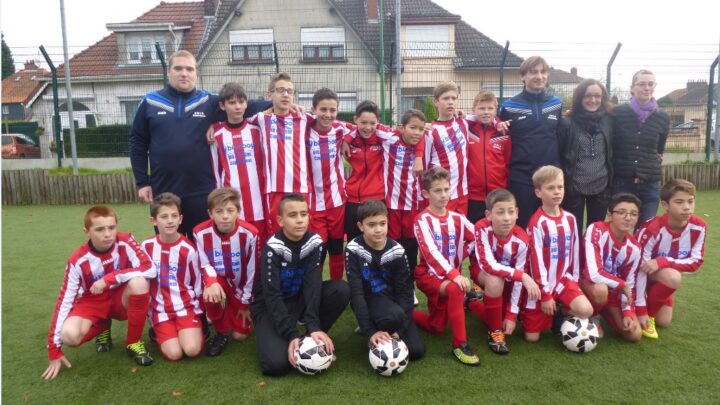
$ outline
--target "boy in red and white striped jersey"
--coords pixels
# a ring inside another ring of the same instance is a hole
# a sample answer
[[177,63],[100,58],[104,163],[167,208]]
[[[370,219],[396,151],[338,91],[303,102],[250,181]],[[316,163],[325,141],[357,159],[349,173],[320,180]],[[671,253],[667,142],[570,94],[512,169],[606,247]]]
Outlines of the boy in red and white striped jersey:
[[438,119],[432,122],[433,129],[425,134],[425,167],[442,167],[450,173],[450,200],[447,207],[448,210],[467,215],[468,205],[467,156],[468,132],[468,124],[465,119],[456,117],[457,112],[456,105],[459,93],[459,87],[453,82],[442,82],[433,89],[434,104],[438,112]]
[[518,214],[517,204],[513,195],[506,189],[498,188],[489,193],[484,201],[486,205],[486,217],[478,221],[475,225],[476,253],[480,269],[472,274],[474,281],[484,289],[483,299],[467,299],[467,307],[488,326],[488,344],[492,351],[499,354],[505,354],[509,352],[505,339],[505,334],[513,334],[520,306],[519,304],[522,288],[525,287],[528,296],[535,300],[540,299],[540,290],[533,278],[526,272],[528,245],[528,237],[524,230],[516,225]]
[[163,193],[155,197],[150,207],[151,213],[151,221],[158,230],[158,234],[142,242],[142,246],[155,265],[158,271],[157,277],[150,281],[150,320],[163,356],[167,359],[173,361],[181,360],[183,356],[194,357],[201,352],[203,345],[202,322],[201,318],[203,314],[199,300],[202,293],[202,285],[195,246],[184,236],[177,232],[182,219],[180,198],[173,193]]
[[267,236],[280,230],[277,220],[277,206],[284,195],[290,193],[298,193],[303,195],[309,202],[311,194],[306,133],[307,115],[291,111],[293,98],[295,93],[294,85],[288,73],[281,72],[273,76],[268,87],[267,95],[273,103],[272,113],[261,112],[247,120],[252,124],[257,125],[260,129],[262,140],[264,159],[265,187],[265,194],[267,202]]
[[78,248],[69,258],[49,331],[48,346],[49,367],[42,374],[43,379],[54,379],[64,366],[72,366],[61,350],[62,345],[76,347],[101,334],[106,334],[106,345],[102,351],[110,350],[111,342],[108,327],[110,318],[128,321],[126,341],[126,352],[140,365],[150,365],[153,361],[140,340],[146,320],[149,304],[149,279],[155,279],[157,269],[130,233],[117,232],[117,217],[113,209],[103,205],[98,205],[90,208],[84,215],[84,231],[89,240]]
[[313,197],[311,207],[311,220],[309,224],[309,230],[319,235],[327,245],[323,252],[321,267],[325,257],[325,252],[329,252],[329,267],[331,280],[342,279],[344,272],[344,262],[343,249],[345,205],[347,198],[345,188],[345,176],[341,148],[344,136],[348,134],[352,126],[336,121],[338,109],[338,96],[331,89],[321,88],[314,93],[312,101],[312,111],[315,116],[314,122],[307,129],[307,138],[311,175]]
[[423,174],[423,197],[429,201],[428,207],[417,216],[415,223],[415,232],[420,252],[420,263],[415,270],[416,284],[427,297],[428,312],[414,310],[413,318],[417,325],[432,334],[442,334],[449,321],[452,334],[452,353],[461,363],[474,366],[479,365],[479,358],[468,344],[465,323],[464,303],[465,295],[472,287],[470,280],[461,274],[463,260],[471,254],[475,247],[472,224],[461,214],[447,210],[446,206],[450,197],[450,185],[449,174],[444,168],[436,167]]
[[638,276],[636,292],[638,297],[637,310],[644,336],[652,338],[658,337],[655,325],[667,327],[671,324],[673,312],[673,295],[681,283],[683,273],[696,272],[704,262],[704,250],[707,227],[705,221],[694,214],[696,188],[690,181],[679,179],[674,179],[667,182],[661,189],[660,198],[665,214],[657,216],[646,222],[637,233],[637,238],[642,248],[642,262]]
[[[640,261],[640,248],[632,233],[638,219],[641,201],[635,195],[627,193],[619,193],[612,196],[608,209],[608,222],[599,221],[589,225],[584,236],[583,269],[580,286],[594,307],[596,314],[601,314],[615,332],[627,341],[636,342],[641,339],[641,328],[635,316],[632,294]],[[600,329],[599,316],[594,316],[593,321]]]
[[239,218],[253,225],[257,230],[261,242],[267,238],[266,226],[267,212],[265,196],[265,177],[263,172],[264,162],[260,129],[243,118],[247,105],[247,96],[243,88],[237,83],[232,82],[224,84],[219,93],[220,107],[227,115],[227,121],[214,123],[213,126],[215,143],[211,148],[212,163],[216,181],[216,188],[231,187],[239,192],[241,207],[239,214]]
[[556,317],[555,324],[561,324],[561,313],[556,313],[556,300],[563,305],[571,316],[588,319],[593,313],[592,306],[578,285],[580,273],[579,240],[574,216],[560,207],[564,194],[564,177],[561,169],[550,165],[540,167],[532,176],[536,196],[542,200],[542,205],[533,215],[528,224],[530,272],[541,289],[541,301],[528,298],[525,309],[521,315],[526,341],[537,342],[542,331],[552,326],[554,314]]
[[254,226],[237,218],[240,205],[238,192],[231,188],[221,188],[211,192],[208,197],[208,203],[210,219],[196,226],[194,231],[204,287],[203,298],[208,319],[215,325],[216,333],[210,340],[206,352],[207,356],[219,356],[228,342],[230,330],[235,340],[241,341],[247,338],[251,329],[251,322],[249,308],[254,296],[257,276],[256,272],[259,249],[257,231]]

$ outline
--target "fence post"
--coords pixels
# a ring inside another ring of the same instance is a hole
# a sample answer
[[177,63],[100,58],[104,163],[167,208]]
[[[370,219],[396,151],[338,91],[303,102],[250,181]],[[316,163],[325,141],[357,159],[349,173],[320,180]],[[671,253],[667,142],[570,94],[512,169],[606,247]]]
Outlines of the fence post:
[[381,123],[386,124],[385,113],[385,67],[384,54],[385,50],[384,37],[384,19],[383,0],[379,0],[379,24],[380,58],[379,65],[380,63],[380,99],[381,105],[380,107],[381,115],[380,119]]
[[[276,74],[280,72],[279,63],[279,59],[278,54],[277,45],[276,41],[273,41],[273,47],[275,66]],[[301,50],[301,54],[303,52],[302,48]],[[262,52],[261,49],[260,52]]]
[[609,94],[611,93],[611,74],[612,66],[614,62],[616,57],[619,52],[622,45],[620,42],[618,42],[614,51],[607,66],[606,87]]
[[164,87],[168,87],[167,66],[165,59],[165,55],[160,46],[159,42],[155,42],[155,44],[156,54],[157,54],[161,64],[163,72],[163,79]]
[[64,152],[64,147],[62,137],[59,112],[59,103],[57,77],[57,71],[51,59],[42,44],[39,48],[51,71],[53,98],[53,106],[54,114],[52,122],[53,124],[53,132],[55,140],[58,167],[62,167],[62,160]]
[[509,46],[510,42],[506,40],[505,48],[504,49],[499,70],[499,103],[502,103],[504,100],[504,71],[506,60],[507,55],[509,50]]
[[710,143],[712,127],[712,113],[714,90],[715,69],[718,64],[720,60],[720,56],[717,56],[711,65],[710,70],[710,75],[708,83],[707,108],[706,119],[706,140],[705,151],[706,156],[705,160],[708,161],[710,160]]

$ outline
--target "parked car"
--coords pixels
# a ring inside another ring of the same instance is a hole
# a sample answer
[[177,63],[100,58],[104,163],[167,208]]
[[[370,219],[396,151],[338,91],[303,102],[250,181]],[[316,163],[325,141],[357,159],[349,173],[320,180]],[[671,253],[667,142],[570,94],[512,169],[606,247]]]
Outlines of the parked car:
[[673,127],[669,130],[676,132],[685,131],[695,130],[699,129],[698,125],[695,122],[691,121],[690,122],[686,122]]
[[29,158],[40,158],[40,148],[32,138],[24,134],[14,133],[16,134],[2,134],[2,158],[6,159]]

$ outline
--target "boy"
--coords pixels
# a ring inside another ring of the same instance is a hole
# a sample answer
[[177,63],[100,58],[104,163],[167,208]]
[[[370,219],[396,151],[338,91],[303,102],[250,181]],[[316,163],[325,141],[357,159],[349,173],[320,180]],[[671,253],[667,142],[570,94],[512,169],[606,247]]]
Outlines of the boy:
[[329,253],[329,267],[331,279],[342,279],[344,270],[343,251],[345,203],[347,199],[345,188],[345,173],[341,151],[344,136],[349,132],[348,126],[343,123],[336,121],[338,109],[338,97],[335,92],[327,88],[322,88],[315,92],[312,101],[312,111],[315,116],[314,122],[308,126],[307,133],[308,149],[310,156],[312,187],[314,195],[312,201],[310,230],[320,236],[326,244],[321,262],[323,265],[326,249]]
[[459,93],[459,87],[453,82],[442,82],[433,89],[434,104],[438,112],[438,119],[432,122],[432,130],[426,134],[425,161],[427,167],[442,167],[450,173],[450,200],[447,206],[448,210],[467,215],[468,203],[467,154],[468,123],[465,119],[456,117],[456,105]]
[[268,235],[274,233],[279,229],[276,221],[278,204],[283,195],[287,193],[301,193],[307,200],[310,196],[308,155],[306,137],[307,118],[305,114],[291,112],[293,97],[295,93],[294,85],[291,78],[287,73],[282,72],[273,76],[268,87],[267,95],[272,102],[272,112],[262,112],[249,119],[250,123],[259,126],[261,134],[264,154],[265,191],[268,214],[266,218]]
[[556,300],[568,309],[569,315],[581,318],[589,318],[593,312],[592,306],[579,287],[580,263],[577,229],[574,216],[560,208],[564,193],[564,180],[562,170],[554,166],[542,166],[532,176],[536,197],[542,200],[542,206],[531,216],[527,231],[529,238],[530,272],[541,290],[541,300],[528,298],[525,309],[521,315],[526,340],[530,342],[538,341],[542,330],[552,327],[558,330],[562,320],[561,312],[556,310]]
[[228,333],[232,330],[232,338],[238,341],[244,341],[249,334],[252,326],[249,309],[255,293],[258,241],[257,228],[239,218],[240,198],[236,190],[231,188],[220,188],[211,192],[208,197],[208,213],[211,218],[195,227],[194,232],[202,274],[204,289],[203,296],[207,317],[215,325],[216,333],[211,339],[206,350],[206,355],[212,357],[220,355],[227,344],[229,339]]
[[261,243],[267,237],[266,226],[266,202],[263,196],[265,189],[265,177],[263,171],[264,163],[260,130],[258,126],[249,123],[243,119],[247,104],[247,96],[243,88],[237,83],[232,82],[224,84],[219,93],[219,102],[220,108],[227,113],[227,121],[213,123],[213,130],[214,144],[211,148],[211,152],[216,184],[216,188],[231,187],[238,191],[240,196],[241,208],[239,214],[240,219],[253,225],[258,231],[258,236]]
[[420,263],[415,269],[416,284],[427,297],[429,313],[417,310],[413,311],[413,318],[418,326],[433,334],[442,334],[449,320],[452,336],[452,352],[456,359],[465,365],[478,366],[480,360],[467,342],[463,302],[466,294],[472,287],[469,279],[461,275],[462,261],[471,254],[474,248],[473,226],[463,215],[448,210],[447,206],[450,195],[450,176],[447,170],[439,167],[434,167],[423,174],[423,197],[429,202],[429,206],[417,216],[415,223],[415,232],[420,252]]
[[164,357],[171,361],[181,360],[183,356],[196,357],[201,351],[204,343],[201,318],[203,314],[199,300],[202,290],[196,247],[184,236],[177,232],[182,220],[180,197],[170,193],[162,193],[155,197],[150,207],[152,224],[158,229],[158,234],[142,242],[142,247],[152,260],[158,272],[157,278],[150,281],[150,294],[151,298],[150,319],[157,341]]
[[[628,193],[619,193],[612,196],[608,209],[608,222],[598,221],[588,226],[584,238],[584,269],[580,283],[581,288],[593,305],[596,314],[600,313],[616,333],[628,341],[637,343],[641,338],[641,330],[633,309],[632,293],[641,256],[639,246],[632,233],[638,219],[641,202],[638,197]],[[594,315],[593,320],[601,331],[599,317]]]
[[662,188],[660,195],[662,208],[666,213],[657,216],[645,223],[638,232],[637,238],[642,248],[642,262],[637,282],[637,312],[643,331],[643,336],[654,338],[658,337],[655,325],[667,327],[671,324],[673,312],[673,294],[679,288],[683,273],[697,272],[704,260],[704,247],[707,228],[705,221],[694,214],[696,188],[691,182],[681,179],[669,180]]
[[486,211],[486,195],[494,189],[507,187],[508,168],[511,150],[511,143],[509,133],[498,131],[499,119],[496,115],[498,104],[497,99],[491,91],[481,91],[474,97],[472,110],[475,122],[468,117],[469,128],[467,149],[468,153],[467,175],[468,179],[468,218],[472,224],[485,217]]
[[347,283],[342,280],[332,280],[322,281],[322,270],[320,264],[323,239],[307,230],[309,218],[308,204],[301,194],[292,193],[282,197],[279,203],[277,220],[281,229],[269,238],[262,251],[261,274],[257,295],[251,307],[256,333],[257,350],[262,373],[266,375],[282,375],[288,373],[295,366],[294,353],[299,347],[300,335],[297,326],[299,319],[305,324],[306,332],[318,343],[324,344],[327,351],[331,353],[335,350],[333,344],[327,333],[348,304],[350,292]]
[[468,299],[467,306],[478,318],[484,321],[488,328],[488,345],[493,352],[499,354],[510,353],[504,337],[514,332],[519,308],[518,302],[524,286],[530,299],[536,300],[540,298],[540,289],[530,275],[525,271],[528,247],[528,236],[516,223],[518,213],[515,198],[508,190],[500,188],[490,192],[485,201],[487,205],[486,217],[475,224],[476,254],[481,270],[473,273],[473,280],[484,289],[483,299]]
[[418,330],[412,318],[414,285],[413,278],[403,247],[393,240],[388,238],[388,211],[384,203],[378,200],[368,200],[360,205],[357,212],[358,226],[363,235],[349,242],[346,248],[346,272],[351,294],[351,304],[362,333],[373,347],[394,337],[402,339],[408,347],[411,360],[416,360],[424,356],[425,348],[420,338]]
[[145,366],[152,364],[153,360],[146,350],[141,338],[149,305],[149,279],[155,279],[157,269],[130,233],[117,232],[117,217],[114,210],[104,205],[92,206],[85,214],[83,230],[88,237],[88,241],[78,248],[69,258],[60,292],[50,326],[47,346],[50,364],[41,377],[47,380],[55,378],[64,366],[72,366],[61,350],[62,345],[77,347],[101,333],[105,335],[104,349],[99,351],[107,351],[111,345],[108,323],[110,318],[128,321],[126,341],[126,352],[137,364]]

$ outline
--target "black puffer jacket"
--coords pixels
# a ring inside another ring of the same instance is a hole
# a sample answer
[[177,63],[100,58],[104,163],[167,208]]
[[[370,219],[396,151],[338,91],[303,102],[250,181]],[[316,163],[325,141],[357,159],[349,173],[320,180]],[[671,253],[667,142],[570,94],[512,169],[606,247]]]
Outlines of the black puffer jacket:
[[644,181],[660,181],[662,177],[661,168],[661,161],[657,155],[664,153],[665,145],[669,130],[669,115],[660,109],[650,115],[644,124],[639,123],[635,113],[629,105],[621,105],[613,109],[614,120],[613,149],[614,177],[629,179],[639,178]]
[[[571,184],[577,164],[579,149],[578,137],[586,131],[583,127],[570,117],[562,117],[561,121],[558,128],[558,142],[561,165],[565,174],[565,178],[566,184]],[[612,185],[613,171],[613,117],[606,113],[600,120],[599,125],[599,129],[605,142],[606,150],[606,164],[608,171],[608,185]]]

